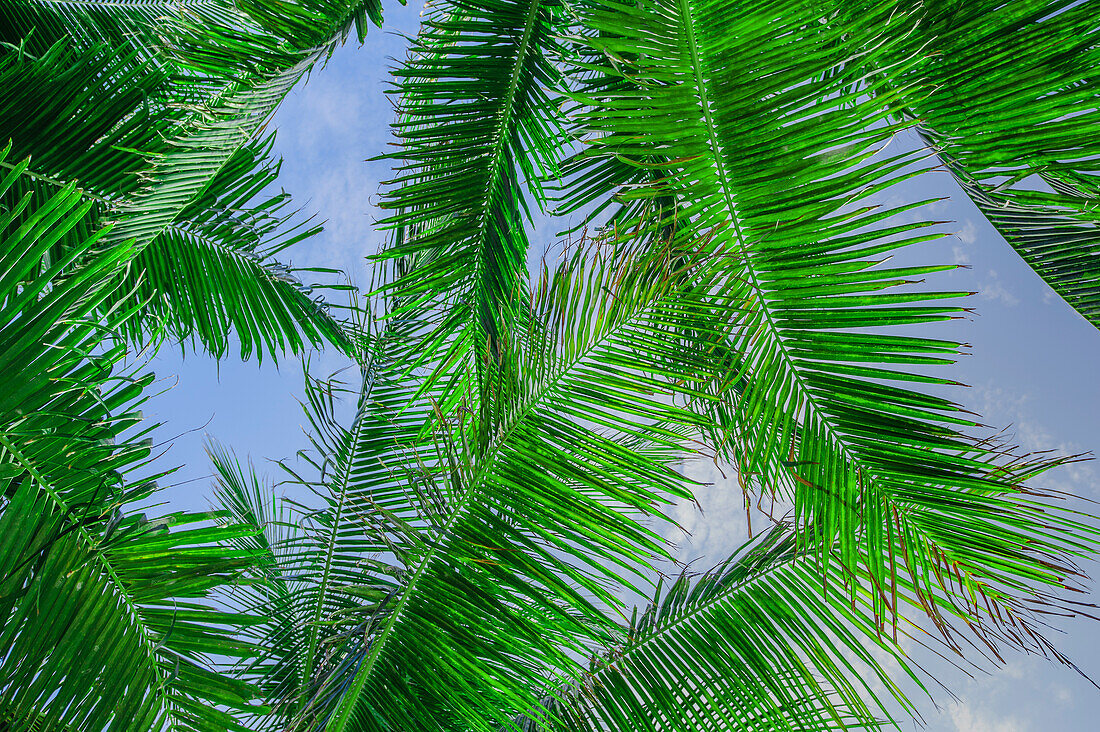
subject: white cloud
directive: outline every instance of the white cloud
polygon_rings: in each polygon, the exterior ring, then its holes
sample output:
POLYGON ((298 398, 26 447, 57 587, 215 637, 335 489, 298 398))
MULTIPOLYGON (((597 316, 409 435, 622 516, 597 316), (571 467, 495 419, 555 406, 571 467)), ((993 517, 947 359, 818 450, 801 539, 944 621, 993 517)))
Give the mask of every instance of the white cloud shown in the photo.
POLYGON ((1035 659, 1016 659, 988 675, 981 675, 971 679, 960 698, 948 705, 944 714, 952 732, 1027 732, 1033 728, 1026 719, 1006 710, 1006 706, 1014 701, 1011 697, 1012 691, 1018 688, 1021 681, 1030 674, 1036 673, 1035 659))
MULTIPOLYGON (((703 571, 726 559, 749 540, 749 521, 746 510, 744 494, 735 468, 726 463, 707 458, 694 456, 685 460, 681 467, 682 473, 691 480, 702 484, 693 489, 698 505, 685 501, 677 504, 671 516, 682 528, 671 527, 664 537, 676 545, 675 558, 682 562, 694 562, 693 569, 703 571)), ((750 505, 752 537, 758 536, 773 527, 773 520, 783 519, 793 507, 780 501, 772 505, 770 498, 759 499, 758 492, 750 492, 750 505)))
POLYGON ((744 503, 744 496, 736 479, 736 470, 703 458, 693 458, 684 463, 683 472, 690 479, 704 484, 695 488, 695 495, 701 509, 689 502, 679 502, 673 516, 682 529, 673 529, 668 537, 677 547, 676 558, 681 561, 700 559, 701 569, 709 567, 727 557, 749 538, 744 503))
POLYGON ((955 233, 962 243, 969 246, 977 242, 978 234, 978 227, 974 220, 968 219, 964 224, 961 230, 955 233))
POLYGON ((985 708, 976 708, 969 703, 953 704, 949 709, 948 712, 957 732, 1026 732, 1029 728, 1025 723, 1014 717, 999 717, 985 708))
POLYGON ((346 268, 351 273, 361 272, 362 258, 375 252, 382 236, 374 232, 373 224, 380 212, 371 202, 379 187, 378 181, 371 176, 367 166, 358 161, 350 161, 340 166, 327 169, 322 175, 312 178, 303 192, 309 200, 308 209, 317 212, 325 221, 325 234, 321 240, 322 246, 313 245, 310 249, 310 260, 320 266, 346 268))
POLYGON ((1019 297, 1003 285, 997 270, 988 270, 987 280, 978 284, 978 296, 989 301, 999 302, 1004 305, 1010 307, 1014 307, 1020 303, 1019 297))

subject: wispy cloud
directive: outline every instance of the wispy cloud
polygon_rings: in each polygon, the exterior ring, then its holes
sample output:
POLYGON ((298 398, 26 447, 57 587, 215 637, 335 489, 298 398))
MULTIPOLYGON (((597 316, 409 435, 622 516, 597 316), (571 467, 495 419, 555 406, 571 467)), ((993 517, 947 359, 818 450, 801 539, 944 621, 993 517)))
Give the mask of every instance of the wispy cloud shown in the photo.
MULTIPOLYGON (((1056 454, 1067 456, 1080 454, 1087 451, 1084 446, 1072 440, 1060 439, 1045 422, 1035 416, 1036 409, 1033 396, 1027 393, 1012 392, 989 383, 976 385, 972 391, 972 399, 968 401, 988 423, 1005 427, 1004 436, 1025 452, 1052 451, 1056 454)), ((1046 472, 1035 479, 1036 484, 1046 488, 1083 496, 1097 493, 1097 480, 1094 469, 1089 463, 1077 462, 1061 466, 1055 470, 1046 472)))
POLYGON ((677 546, 676 559, 686 562, 699 559, 706 569, 727 557, 748 539, 748 529, 743 494, 736 480, 736 472, 733 468, 700 458, 685 461, 682 471, 689 479, 701 483, 694 491, 699 506, 685 501, 676 505, 673 517, 681 529, 672 528, 667 538, 677 546))
POLYGON ((1006 287, 997 270, 989 269, 986 278, 978 283, 978 296, 983 299, 999 303, 1009 307, 1014 307, 1020 304, 1020 299, 1013 291, 1006 287))
POLYGON ((1030 728, 1026 723, 1014 717, 1000 717, 986 708, 976 708, 970 704, 964 704, 952 705, 949 710, 949 714, 957 732, 1027 732, 1030 728))

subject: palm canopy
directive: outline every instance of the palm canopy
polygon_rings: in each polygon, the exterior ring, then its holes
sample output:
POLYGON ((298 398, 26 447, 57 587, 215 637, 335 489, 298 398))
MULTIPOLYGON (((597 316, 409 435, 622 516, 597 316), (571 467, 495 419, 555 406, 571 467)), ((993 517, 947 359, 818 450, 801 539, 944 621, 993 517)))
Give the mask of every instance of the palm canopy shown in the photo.
MULTIPOLYGON (((4 3, 1 73, 6 89, 0 111, 7 148, 1 159, 0 359, 5 377, 0 415, 0 588, 0 724, 6 729, 221 730, 242 728, 239 718, 265 709, 250 688, 223 672, 233 658, 256 654, 242 634, 251 617, 224 612, 215 597, 254 563, 254 551, 227 547, 225 543, 255 531, 248 525, 225 524, 220 513, 175 512, 149 519, 142 511, 158 491, 148 432, 137 408, 152 377, 131 365, 135 339, 194 336, 217 355, 224 351, 231 326, 245 348, 276 352, 325 339, 350 348, 342 324, 313 299, 289 269, 272 264, 270 257, 313 231, 286 226, 286 196, 262 193, 278 172, 269 158, 270 139, 255 135, 265 112, 252 110, 253 128, 230 124, 220 153, 210 133, 180 154, 198 130, 215 130, 227 96, 259 93, 271 110, 277 102, 265 80, 290 68, 305 72, 318 44, 338 42, 348 24, 363 26, 364 10, 308 5, 310 21, 334 12, 332 39, 302 32, 299 52, 288 40, 256 32, 257 25, 227 3, 200 3, 181 12, 175 3, 4 3), (228 47, 211 45, 218 32, 242 34, 236 55, 259 64, 249 76, 233 77, 228 47), (169 158, 189 177, 159 185, 154 179, 169 158), (164 45, 166 16, 180 25, 169 48, 164 45), (156 206, 134 215, 135 202, 153 199, 156 206), (266 59, 256 53, 266 44, 273 49, 266 59)), ((269 33, 293 30, 276 22, 269 33)))
MULTIPOLYGON (((95 314, 123 280, 121 266, 134 254, 134 242, 107 246, 105 229, 65 249, 62 258, 40 265, 56 242, 85 230, 93 204, 71 183, 39 205, 29 190, 0 219, 0 366, 5 374, 0 406, 0 625, 0 718, 6 730, 64 730, 231 729, 237 727, 229 710, 248 708, 254 700, 248 688, 211 668, 209 656, 252 655, 252 649, 236 637, 249 619, 221 613, 207 595, 252 564, 249 554, 219 545, 251 527, 212 525, 213 515, 176 512, 149 521, 139 507, 159 489, 149 467, 152 446, 138 408, 153 377, 125 364, 127 349, 119 334, 122 321, 135 316, 135 308, 109 308, 102 319, 95 314)), ((29 164, 15 162, 0 183, 0 194, 16 189, 29 164)))
POLYGON ((351 351, 341 317, 311 292, 334 283, 301 281, 333 274, 320 269, 289 269, 274 257, 317 229, 303 222, 297 234, 288 234, 287 195, 266 193, 278 167, 270 158, 270 138, 262 135, 263 126, 288 91, 354 27, 364 34, 368 17, 379 17, 376 2, 288 4, 274 17, 265 3, 247 4, 210 0, 184 4, 169 2, 15 2, 3 3, 3 77, 8 93, 0 110, 0 138, 13 140, 15 156, 33 158, 27 183, 46 197, 66 182, 77 179, 95 205, 91 227, 113 222, 112 235, 118 242, 134 237, 138 245, 126 297, 143 304, 143 313, 125 327, 135 341, 157 332, 198 343, 217 357, 228 351, 231 330, 240 343, 242 356, 295 352, 327 342, 351 351))
POLYGON ((373 291, 339 324, 269 258, 305 235, 261 189, 276 178, 263 126, 287 91, 352 31, 381 20, 377 3, 9 3, 2 72, 16 93, 1 115, 23 163, 8 163, 4 309, 17 385, 3 415, 4 499, 0 520, 21 529, 6 558, 0 717, 18 727, 351 730, 653 730, 878 728, 893 710, 913 711, 884 657, 920 688, 926 677, 902 650, 909 641, 999 659, 1007 647, 1064 658, 1043 635, 1045 614, 1077 611, 1078 561, 1096 556, 1097 526, 1028 482, 1062 460, 1026 457, 990 440, 968 410, 944 396, 960 345, 937 335, 935 324, 965 315, 964 294, 924 284, 949 266, 887 262, 942 235, 924 201, 883 205, 899 184, 944 163, 1028 263, 1087 318, 1095 319, 1092 235, 1095 9, 1091 3, 1018 1, 994 6, 705 0, 447 0, 431 3, 396 79, 394 176, 383 196, 392 241, 376 258, 373 291), (212 447, 224 512, 168 518, 151 529, 121 510, 153 489, 128 471, 147 455, 129 439, 135 390, 106 386, 124 347, 160 328, 222 354, 232 327, 245 348, 273 354, 327 339, 356 357, 358 384, 308 380, 304 409, 312 447, 285 469, 296 498, 281 502, 228 452, 212 447), (694 488, 677 467, 692 452, 732 462, 743 492, 790 505, 789 516, 708 573, 659 585, 648 608, 626 623, 620 587, 641 594, 670 550, 654 525, 694 488), (600 234, 531 274, 533 219, 549 211, 573 212, 600 234), (30 598, 47 598, 116 653, 79 659, 74 635, 47 624, 30 598), (40 99, 27 81, 60 85, 68 107, 40 99), (911 130, 927 148, 888 153, 892 139, 911 130), (336 417, 340 393, 355 402, 350 425, 336 417))

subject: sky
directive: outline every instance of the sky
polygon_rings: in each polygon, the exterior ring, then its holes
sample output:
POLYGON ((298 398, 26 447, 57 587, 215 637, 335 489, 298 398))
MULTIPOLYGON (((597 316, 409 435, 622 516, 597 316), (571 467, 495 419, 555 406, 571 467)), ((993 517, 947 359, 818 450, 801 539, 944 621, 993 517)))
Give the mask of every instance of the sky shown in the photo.
MULTIPOLYGON (((920 260, 969 265, 941 276, 942 289, 978 291, 968 304, 977 310, 971 319, 952 321, 940 335, 971 344, 971 353, 953 367, 952 377, 971 386, 954 397, 984 417, 984 423, 1006 428, 1024 450, 1053 449, 1062 453, 1100 453, 1100 381, 1094 377, 1100 358, 1100 334, 1056 296, 1015 254, 971 205, 946 173, 923 176, 914 188, 894 195, 949 196, 932 214, 951 223, 952 236, 922 248, 920 260)), ((284 158, 280 183, 305 210, 327 221, 325 232, 290 253, 293 264, 340 268, 361 286, 369 281, 364 257, 376 251, 385 238, 373 229, 380 183, 387 177, 386 163, 365 161, 387 149, 392 108, 383 91, 394 59, 403 57, 403 38, 373 29, 361 48, 353 40, 290 95, 275 116, 276 152, 284 158)), ((152 362, 163 390, 146 404, 145 416, 164 424, 156 431, 166 450, 163 465, 181 465, 169 497, 176 507, 206 508, 212 480, 202 444, 212 438, 255 461, 260 472, 275 478, 279 473, 267 460, 289 457, 306 446, 299 400, 303 392, 302 367, 292 356, 275 365, 226 359, 219 364, 201 354, 181 357, 179 349, 165 346, 152 362)), ((937 732, 1031 732, 1094 729, 1100 712, 1100 691, 1071 670, 1034 658, 1014 656, 1002 669, 970 678, 936 666, 937 676, 958 695, 955 701, 940 692, 937 702, 919 703, 928 729, 937 732)), ((689 506, 679 507, 676 518, 692 535, 677 535, 680 558, 704 557, 704 567, 725 557, 747 537, 740 492, 732 473, 701 465, 688 465, 689 474, 712 484, 699 491, 702 513, 689 506)), ((1064 624, 1061 645, 1086 673, 1100 679, 1100 623, 1079 618, 1064 624)), ((1100 500, 1100 465, 1079 462, 1042 477, 1042 482, 1092 500, 1100 500)), ((416 31, 418 6, 389 8, 386 27, 409 33, 416 31)), ((310 372, 322 376, 350 365, 342 357, 326 352, 310 355, 310 372)), ((1100 567, 1085 568, 1100 577, 1100 567)))

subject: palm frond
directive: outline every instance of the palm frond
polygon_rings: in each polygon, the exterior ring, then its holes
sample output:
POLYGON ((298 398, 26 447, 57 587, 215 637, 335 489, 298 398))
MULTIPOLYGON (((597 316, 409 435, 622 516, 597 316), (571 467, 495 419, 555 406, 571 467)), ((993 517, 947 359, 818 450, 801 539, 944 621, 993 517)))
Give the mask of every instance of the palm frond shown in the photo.
POLYGON ((155 147, 161 136, 170 134, 182 113, 167 106, 169 75, 141 57, 131 46, 96 45, 81 49, 62 38, 36 56, 26 48, 25 39, 17 39, 16 44, 0 48, 0 78, 6 91, 0 101, 0 135, 12 141, 14 159, 32 157, 30 171, 41 179, 65 182, 76 180, 105 202, 134 191, 141 181, 133 174, 145 166, 141 151, 155 147))
POLYGON ((1095 553, 1095 530, 1064 509, 1052 508, 1022 481, 1045 465, 1029 465, 966 431, 979 426, 965 409, 945 398, 915 390, 911 384, 951 385, 951 380, 924 370, 952 361, 961 344, 932 338, 887 334, 884 327, 932 323, 965 315, 965 309, 949 301, 964 294, 913 287, 946 266, 887 267, 883 255, 940 236, 926 231, 933 222, 904 223, 896 217, 920 204, 890 208, 874 197, 923 168, 909 153, 885 158, 877 151, 902 127, 889 122, 890 99, 902 93, 881 80, 913 67, 919 59, 898 46, 917 20, 884 3, 840 24, 829 23, 830 11, 811 5, 682 0, 674 7, 597 2, 577 4, 586 33, 576 43, 590 49, 589 86, 579 85, 577 117, 586 129, 588 151, 570 170, 586 192, 571 205, 597 205, 616 190, 623 201, 647 201, 616 222, 614 236, 643 242, 673 268, 692 256, 711 259, 726 275, 711 291, 714 320, 725 319, 731 335, 709 340, 722 387, 720 404, 700 402, 718 427, 714 439, 738 468, 744 488, 793 502, 807 544, 821 546, 823 564, 837 558, 852 577, 868 573, 881 619, 897 608, 888 590, 902 571, 918 579, 920 604, 940 623, 942 613, 976 617, 1006 629, 1001 640, 1048 653, 1037 622, 1020 606, 1065 603, 1060 590, 1079 573, 1073 559, 1095 553), (947 574, 1005 614, 942 602, 947 574), (613 159, 653 174, 631 178, 613 159))
MULTIPOLYGON (((7 730, 58 729, 149 730, 165 725, 192 730, 235 729, 227 708, 249 706, 249 689, 218 677, 207 655, 251 655, 252 649, 235 641, 229 629, 249 619, 224 615, 203 600, 211 588, 224 583, 249 562, 248 554, 221 549, 216 544, 249 528, 194 525, 212 518, 203 514, 172 514, 150 522, 133 507, 154 493, 156 475, 141 476, 151 451, 137 407, 153 375, 136 375, 119 366, 127 351, 117 338, 117 328, 134 310, 110 309, 105 320, 97 314, 135 250, 132 243, 104 246, 105 230, 66 251, 66 259, 42 265, 46 253, 57 240, 80 227, 91 206, 72 183, 34 209, 30 193, 0 217, 0 365, 6 376, 0 401, 0 593, 0 705, 7 730)), ((27 168, 24 160, 8 172, 0 186, 5 193, 27 168)))
POLYGON ((534 289, 533 310, 515 339, 522 351, 503 363, 515 373, 492 378, 491 400, 483 410, 471 410, 472 399, 453 394, 447 376, 426 392, 404 369, 433 323, 415 323, 398 306, 383 323, 414 330, 392 333, 376 342, 387 356, 369 370, 353 428, 338 428, 330 416, 326 392, 311 399, 314 429, 329 447, 314 463, 321 478, 302 483, 327 499, 318 512, 303 515, 308 536, 325 541, 310 551, 348 566, 348 577, 331 585, 370 585, 372 576, 386 579, 381 605, 365 604, 359 613, 332 604, 314 622, 346 634, 346 618, 354 618, 355 628, 315 687, 305 723, 333 728, 418 727, 437 719, 484 730, 540 702, 530 693, 542 675, 576 667, 572 653, 607 642, 609 617, 592 601, 615 607, 612 585, 634 582, 664 550, 658 535, 636 521, 659 510, 671 496, 689 496, 670 464, 693 446, 688 434, 700 421, 694 412, 675 405, 676 398, 693 397, 709 362, 704 351, 665 337, 700 317, 691 292, 675 287, 670 278, 651 279, 651 263, 626 251, 584 252, 567 260, 534 289), (387 570, 381 574, 374 563, 384 557, 387 570))
POLYGON ((236 22, 233 3, 220 0, 0 0, 0 37, 9 42, 16 42, 26 37, 32 49, 43 51, 59 39, 67 37, 81 48, 103 44, 119 46, 127 43, 149 60, 157 59, 164 37, 157 31, 167 23, 182 16, 205 24, 230 25, 236 22))
POLYGON ((328 342, 351 354, 351 328, 338 313, 339 305, 326 303, 320 293, 351 287, 330 282, 336 272, 321 268, 292 268, 277 261, 279 254, 320 232, 321 226, 284 211, 290 200, 286 193, 265 196, 264 190, 276 181, 280 164, 270 161, 273 135, 238 149, 234 156, 209 183, 201 202, 192 203, 135 258, 128 282, 133 296, 146 303, 143 320, 132 323, 130 338, 139 342, 150 330, 150 322, 162 325, 180 340, 198 340, 214 357, 223 357, 229 346, 231 333, 240 344, 242 357, 296 353, 328 342), (315 280, 302 282, 307 275, 315 280))
POLYGON ((887 726, 885 702, 913 709, 883 665, 893 663, 920 688, 920 677, 899 648, 879 634, 871 605, 864 596, 854 601, 843 589, 845 581, 838 562, 827 570, 801 548, 792 526, 780 524, 758 539, 750 541, 713 569, 695 578, 685 571, 666 588, 659 586, 653 600, 640 614, 636 608, 618 643, 591 661, 591 668, 562 694, 552 717, 520 720, 522 730, 810 730, 877 729, 887 726))
MULTIPOLYGON (((492 0, 458 1, 431 5, 405 64, 395 71, 400 116, 393 127, 401 151, 388 158, 397 161, 396 175, 381 206, 395 212, 381 224, 401 231, 398 241, 379 256, 394 259, 430 250, 433 256, 403 278, 387 285, 392 294, 410 300, 410 307, 437 307, 446 302, 451 313, 430 336, 429 346, 449 348, 452 359, 465 358, 478 362, 499 361, 513 348, 512 337, 525 297, 530 203, 542 204, 541 178, 553 169, 562 143, 559 117, 553 98, 561 84, 550 56, 559 8, 557 1, 535 0, 513 3, 492 0)), ((424 349, 424 359, 435 358, 431 347, 424 349)))
POLYGON ((271 181, 258 135, 283 98, 314 65, 327 57, 353 26, 361 27, 364 18, 377 16, 378 0, 367 0, 351 4, 308 2, 280 5, 276 16, 266 4, 240 4, 244 10, 257 14, 228 27, 192 23, 183 30, 197 35, 199 40, 176 50, 178 62, 221 77, 244 73, 245 81, 233 83, 176 130, 166 148, 156 152, 143 189, 119 203, 111 217, 117 220, 112 236, 117 240, 136 238, 139 248, 152 248, 143 261, 152 270, 146 280, 164 299, 159 305, 181 338, 197 336, 215 355, 227 351, 229 328, 237 329, 244 355, 263 344, 272 355, 284 348, 298 354, 306 341, 316 345, 324 339, 348 351, 353 350, 341 325, 276 262, 258 262, 232 239, 226 240, 206 223, 186 219, 187 212, 225 209, 226 200, 220 200, 226 188, 246 190, 271 181), (215 291, 199 282, 209 274, 234 287, 215 291), (275 36, 254 30, 269 24, 285 36, 275 36), (250 171, 240 166, 247 159, 258 167, 250 171))
POLYGON ((921 48, 921 62, 892 83, 909 87, 893 104, 897 112, 914 120, 931 149, 937 152, 970 197, 1026 263, 1087 320, 1100 328, 1100 220, 1097 215, 1100 139, 1096 134, 1100 113, 1096 69, 1100 59, 1100 30, 1095 21, 1100 9, 1099 3, 1052 0, 1040 2, 927 3, 917 10, 919 21, 906 42, 908 48, 921 48))
POLYGON ((305 666, 302 650, 309 645, 309 634, 317 632, 302 611, 305 601, 297 594, 305 586, 304 575, 311 568, 301 561, 301 544, 304 538, 287 503, 278 500, 272 486, 258 478, 251 463, 244 467, 232 452, 214 442, 206 446, 217 476, 215 495, 225 514, 224 522, 252 527, 252 533, 231 537, 228 544, 250 554, 255 561, 248 571, 248 580, 237 584, 225 598, 234 608, 262 620, 246 629, 245 636, 257 648, 255 656, 241 660, 227 673, 247 684, 268 704, 251 710, 244 722, 252 729, 284 729, 286 721, 292 718, 299 701, 298 693, 311 673, 305 666))

